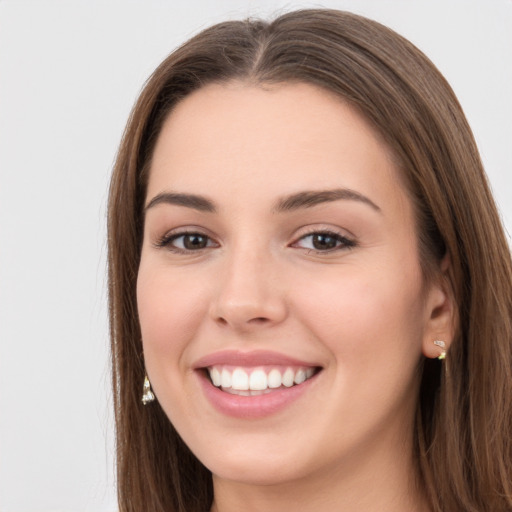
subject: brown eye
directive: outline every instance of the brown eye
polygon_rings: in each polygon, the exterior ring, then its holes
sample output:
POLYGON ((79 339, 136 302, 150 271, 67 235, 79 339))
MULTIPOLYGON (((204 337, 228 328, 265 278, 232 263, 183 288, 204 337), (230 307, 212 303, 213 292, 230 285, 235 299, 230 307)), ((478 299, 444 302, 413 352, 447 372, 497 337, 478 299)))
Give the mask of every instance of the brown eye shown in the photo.
POLYGON ((328 234, 323 234, 315 234, 311 236, 312 240, 311 242, 314 249, 319 250, 329 250, 335 248, 339 242, 337 238, 332 236, 328 234))
POLYGON ((183 235, 174 240, 175 243, 177 240, 182 239, 182 244, 184 249, 189 250, 194 250, 206 248, 208 245, 208 237, 200 234, 186 234, 188 235, 183 235))
POLYGON ((319 231, 303 236, 293 245, 300 248, 308 249, 312 251, 320 253, 325 252, 336 251, 355 247, 356 242, 340 234, 332 232, 323 232, 319 231))
POLYGON ((166 248, 172 252, 183 253, 198 251, 219 246, 210 237, 200 233, 191 232, 189 233, 182 233, 166 236, 156 244, 157 247, 166 248))

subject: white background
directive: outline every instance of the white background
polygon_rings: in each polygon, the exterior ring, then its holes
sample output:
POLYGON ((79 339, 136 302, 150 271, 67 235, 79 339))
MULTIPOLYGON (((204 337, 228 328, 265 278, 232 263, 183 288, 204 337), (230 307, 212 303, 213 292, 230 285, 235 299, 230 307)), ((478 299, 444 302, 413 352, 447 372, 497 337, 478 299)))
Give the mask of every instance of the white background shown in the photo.
POLYGON ((453 86, 473 128, 508 231, 512 227, 512 0, 358 0, 311 2, 227 0, 147 1, 0 0, 0 512, 116 511, 114 480, 112 423, 106 310, 105 207, 109 174, 123 127, 130 109, 146 77, 177 44, 214 22, 251 15, 265 16, 301 7, 324 6, 351 10, 383 22, 409 38, 435 62, 453 86))

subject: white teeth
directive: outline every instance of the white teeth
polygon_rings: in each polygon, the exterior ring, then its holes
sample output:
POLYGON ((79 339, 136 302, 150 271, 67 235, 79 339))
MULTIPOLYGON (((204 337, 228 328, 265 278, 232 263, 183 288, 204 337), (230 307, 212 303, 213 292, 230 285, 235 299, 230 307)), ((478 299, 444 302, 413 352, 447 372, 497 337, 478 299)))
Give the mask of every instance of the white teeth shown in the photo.
POLYGON ((305 371, 300 369, 300 370, 297 371, 294 378, 294 383, 296 384, 300 384, 306 380, 306 373, 305 371))
POLYGON ((210 375, 213 385, 217 387, 221 386, 222 381, 221 378, 221 374, 218 369, 214 367, 210 371, 210 375))
POLYGON ((282 384, 286 387, 290 387, 293 385, 294 381, 294 373, 292 369, 288 367, 282 377, 282 384))
POLYGON ((278 369, 272 369, 269 373, 267 378, 268 382, 268 387, 273 389, 281 387, 282 383, 282 379, 281 374, 278 369))
POLYGON ((208 367, 209 374, 213 385, 227 391, 246 396, 253 395, 258 395, 271 390, 283 387, 290 387, 301 384, 315 374, 315 369, 311 367, 294 369, 287 367, 283 374, 279 369, 275 368, 271 369, 268 373, 262 367, 247 371, 240 367, 236 368, 231 371, 225 368, 218 367, 208 367))
POLYGON ((259 369, 252 372, 249 379, 249 388, 256 391, 259 390, 263 390, 267 388, 267 375, 263 370, 259 369))
POLYGON ((230 388, 232 383, 231 374, 228 370, 224 369, 223 368, 221 375, 221 386, 224 388, 230 388))
POLYGON ((240 368, 236 368, 232 374, 231 383, 231 387, 236 390, 249 390, 249 378, 246 372, 240 368))

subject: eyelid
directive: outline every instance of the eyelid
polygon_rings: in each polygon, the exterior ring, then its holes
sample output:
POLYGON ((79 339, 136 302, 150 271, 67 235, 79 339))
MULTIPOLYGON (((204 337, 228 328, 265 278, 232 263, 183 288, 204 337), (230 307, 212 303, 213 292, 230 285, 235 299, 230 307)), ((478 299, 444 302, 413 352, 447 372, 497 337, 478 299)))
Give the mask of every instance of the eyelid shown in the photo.
POLYGON ((295 237, 295 241, 290 244, 291 247, 295 247, 319 254, 327 254, 340 251, 352 249, 358 245, 355 237, 344 230, 330 226, 310 226, 306 231, 295 237), (334 238, 341 243, 334 248, 323 250, 301 247, 298 245, 301 240, 314 235, 326 235, 334 238))
POLYGON ((208 233, 206 229, 193 226, 183 227, 175 228, 167 232, 163 235, 157 238, 155 242, 153 242, 154 247, 159 248, 164 248, 172 252, 186 254, 198 253, 204 250, 219 247, 220 244, 215 240, 213 236, 208 233), (195 235, 207 238, 209 243, 206 247, 193 250, 194 249, 183 249, 172 245, 172 241, 188 235, 195 235))
MULTIPOLYGON (((328 254, 328 253, 351 249, 357 245, 356 238, 345 229, 338 228, 331 226, 323 226, 319 225, 299 228, 305 230, 303 232, 295 235, 294 240, 289 246, 320 254, 328 254), (302 247, 299 245, 301 241, 313 235, 323 235, 335 238, 339 242, 334 248, 320 250, 312 248, 302 247)), ((156 239, 153 243, 154 248, 165 248, 172 252, 184 254, 198 253, 207 249, 215 248, 221 246, 211 234, 206 229, 195 226, 185 226, 172 229, 156 239), (207 246, 195 249, 189 249, 177 247, 172 245, 172 241, 188 235, 195 235, 207 238, 207 246)))

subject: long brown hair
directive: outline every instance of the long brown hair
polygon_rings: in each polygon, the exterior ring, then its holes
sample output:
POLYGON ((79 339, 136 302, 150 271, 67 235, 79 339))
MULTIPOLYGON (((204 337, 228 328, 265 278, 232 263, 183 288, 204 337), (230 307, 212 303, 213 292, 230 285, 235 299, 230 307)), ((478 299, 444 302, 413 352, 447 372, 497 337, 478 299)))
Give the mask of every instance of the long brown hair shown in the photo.
POLYGON ((141 401, 144 366, 136 300, 136 282, 143 234, 142 209, 152 152, 164 119, 182 98, 208 83, 240 80, 254 84, 289 82, 306 82, 330 90, 346 100, 374 125, 393 151, 414 202, 422 265, 427 280, 434 276, 445 253, 451 261, 449 277, 457 309, 458 325, 446 362, 426 360, 422 366, 422 385, 418 399, 415 441, 419 476, 434 512, 512 511, 512 268, 510 252, 471 131, 451 88, 429 60, 413 45, 389 29, 373 21, 345 12, 318 9, 290 12, 269 23, 257 20, 221 23, 203 31, 170 55, 150 77, 132 112, 118 154, 111 182, 108 219, 109 247, 109 286, 114 395, 117 441, 118 495, 121 512, 206 512, 213 501, 211 474, 185 446, 157 402, 144 408, 141 401))

